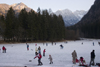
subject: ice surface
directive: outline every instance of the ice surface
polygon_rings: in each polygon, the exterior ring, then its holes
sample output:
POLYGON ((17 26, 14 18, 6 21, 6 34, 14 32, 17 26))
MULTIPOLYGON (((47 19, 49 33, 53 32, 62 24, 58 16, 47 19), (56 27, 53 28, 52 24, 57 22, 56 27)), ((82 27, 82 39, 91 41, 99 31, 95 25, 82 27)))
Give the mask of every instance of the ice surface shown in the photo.
MULTIPOLYGON (((79 66, 78 62, 76 65, 72 64, 72 57, 71 53, 75 50, 76 50, 78 58, 78 59, 82 56, 83 56, 86 62, 86 64, 89 64, 90 60, 90 54, 92 50, 95 50, 96 57, 95 58, 95 63, 100 63, 100 47, 98 43, 99 41, 100 43, 100 39, 85 39, 85 40, 69 41, 68 40, 66 44, 66 42, 53 42, 53 46, 51 42, 45 42, 43 46, 43 43, 28 43, 29 45, 29 51, 27 51, 27 48, 26 43, 9 44, 0 44, 0 49, 2 49, 2 46, 5 46, 7 50, 6 52, 8 53, 2 53, 2 50, 0 50, 0 67, 25 67, 23 66, 32 67, 37 67, 38 62, 38 58, 34 59, 33 59, 35 56, 35 50, 36 46, 38 48, 40 45, 41 49, 41 53, 43 54, 43 50, 46 49, 45 57, 42 56, 42 59, 41 60, 43 64, 41 67, 79 67, 78 64, 79 66), (50 53, 53 59, 53 64, 49 64, 50 62, 48 58, 49 58, 49 55, 50 53), (64 47, 62 50, 60 47, 61 43, 64 47), (48 43, 48 46, 46 46, 46 43, 48 43), (32 60, 32 62, 29 62, 29 60, 32 60), (94 42, 94 47, 92 43, 94 42), (37 46, 34 45, 37 44, 37 46), (82 44, 83 41, 83 46, 82 44), (56 45, 54 44, 56 43, 56 45)), ((93 67, 99 67, 97 66, 90 66, 93 67)))

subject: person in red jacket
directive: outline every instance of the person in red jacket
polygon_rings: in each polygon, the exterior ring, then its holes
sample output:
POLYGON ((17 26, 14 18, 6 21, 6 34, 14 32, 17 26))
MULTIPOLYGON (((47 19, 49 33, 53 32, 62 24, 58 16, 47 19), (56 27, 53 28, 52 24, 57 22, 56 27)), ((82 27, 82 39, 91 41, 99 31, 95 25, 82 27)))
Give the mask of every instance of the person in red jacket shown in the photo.
POLYGON ((86 65, 86 63, 83 57, 80 57, 79 61, 79 65, 82 66, 86 65))
POLYGON ((3 53, 5 53, 6 48, 4 46, 2 47, 3 53))
POLYGON ((43 56, 45 56, 45 52, 46 52, 44 48, 43 52, 43 56))
POLYGON ((41 61, 42 55, 39 53, 38 52, 36 57, 34 57, 34 59, 38 57, 38 65, 43 65, 43 63, 41 61))

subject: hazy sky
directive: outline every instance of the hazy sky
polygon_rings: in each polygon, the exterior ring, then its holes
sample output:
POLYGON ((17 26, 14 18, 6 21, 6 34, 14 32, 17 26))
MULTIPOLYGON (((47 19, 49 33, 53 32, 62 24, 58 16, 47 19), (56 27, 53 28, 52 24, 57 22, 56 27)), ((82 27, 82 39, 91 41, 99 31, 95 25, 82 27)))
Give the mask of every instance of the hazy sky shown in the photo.
POLYGON ((68 9, 73 11, 78 10, 86 10, 86 11, 90 9, 91 5, 93 5, 93 4, 95 0, 0 0, 0 4, 5 3, 10 5, 16 3, 20 3, 21 2, 25 4, 29 7, 36 11, 37 11, 38 7, 40 7, 40 9, 50 9, 51 8, 53 12, 54 12, 60 9, 61 10, 68 9))

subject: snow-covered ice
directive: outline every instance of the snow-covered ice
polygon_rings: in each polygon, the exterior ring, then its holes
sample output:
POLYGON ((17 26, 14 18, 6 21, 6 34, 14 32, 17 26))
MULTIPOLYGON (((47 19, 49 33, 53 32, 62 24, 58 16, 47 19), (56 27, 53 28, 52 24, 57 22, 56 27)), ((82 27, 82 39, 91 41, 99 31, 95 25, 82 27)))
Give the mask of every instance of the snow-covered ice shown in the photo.
MULTIPOLYGON (((71 53, 75 50, 76 50, 78 58, 78 60, 81 56, 84 57, 84 58, 86 62, 86 64, 89 64, 90 60, 90 54, 92 50, 95 50, 96 57, 95 58, 95 63, 100 63, 100 47, 98 43, 99 41, 100 43, 100 39, 87 39, 83 40, 71 41, 66 41, 69 43, 62 42, 53 42, 53 46, 51 42, 48 42, 48 46, 46 46, 46 41, 43 46, 43 43, 28 43, 29 45, 29 51, 27 51, 27 48, 26 43, 9 44, 0 44, 0 50, 1 48, 2 50, 2 46, 4 46, 8 49, 7 50, 6 52, 8 53, 2 53, 2 51, 1 49, 0 52, 0 67, 5 67, 9 66, 7 67, 13 66, 11 67, 16 66, 16 67, 18 66, 25 67, 23 66, 32 67, 37 67, 38 62, 38 58, 34 59, 35 55, 35 50, 36 46, 38 48, 40 45, 41 49, 41 53, 43 54, 43 50, 46 49, 46 53, 44 58, 42 55, 42 59, 41 60, 43 64, 41 67, 79 67, 78 64, 79 66, 78 62, 75 66, 72 62, 72 57, 71 53), (53 59, 53 64, 49 64, 49 62, 50 62, 48 58, 49 58, 49 55, 50 53, 53 59), (60 47, 61 43, 64 47, 62 50, 60 47), (29 62, 29 60, 32 60, 32 62, 29 62), (94 41, 94 45, 93 47, 93 43, 94 41), (37 44, 37 46, 34 45, 37 44), (83 41, 83 46, 82 44, 83 41), (54 44, 56 43, 56 45, 54 44)), ((93 67, 99 67, 97 66, 90 66, 93 67)))

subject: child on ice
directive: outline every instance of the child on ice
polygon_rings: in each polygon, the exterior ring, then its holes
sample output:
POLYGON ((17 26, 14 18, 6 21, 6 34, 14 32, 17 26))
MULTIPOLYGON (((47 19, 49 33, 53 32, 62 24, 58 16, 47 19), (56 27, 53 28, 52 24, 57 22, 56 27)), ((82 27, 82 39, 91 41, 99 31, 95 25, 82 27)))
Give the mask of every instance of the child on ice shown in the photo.
POLYGON ((51 55, 50 54, 48 59, 50 59, 50 64, 53 64, 53 61, 51 60, 53 60, 51 55))
POLYGON ((6 48, 4 46, 2 47, 3 53, 6 53, 6 48))
POLYGON ((43 52, 43 56, 45 56, 46 49, 44 49, 43 52))
POLYGON ((29 50, 29 46, 26 42, 27 48, 27 50, 29 50))
POLYGON ((79 61, 79 65, 82 66, 86 65, 86 63, 83 57, 80 57, 79 61))

